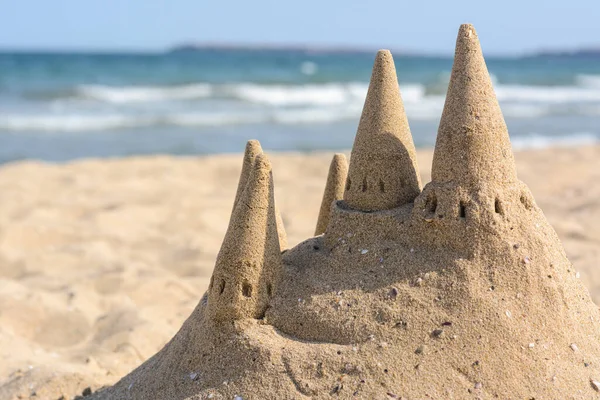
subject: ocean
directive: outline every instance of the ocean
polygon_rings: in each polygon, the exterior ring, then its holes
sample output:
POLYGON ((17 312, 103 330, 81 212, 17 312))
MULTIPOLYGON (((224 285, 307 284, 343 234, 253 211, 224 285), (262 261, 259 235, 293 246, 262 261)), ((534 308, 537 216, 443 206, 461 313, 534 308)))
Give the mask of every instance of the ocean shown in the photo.
MULTIPOLYGON (((0 162, 29 159, 60 162, 85 157, 113 157, 150 154, 192 155, 242 151, 247 139, 259 139, 265 149, 273 151, 302 151, 351 149, 367 88, 375 52, 327 51, 264 49, 204 48, 151 54, 25 53, 0 53, 0 162)), ((586 144, 600 142, 600 56, 564 54, 521 57, 487 57, 487 61, 510 133, 515 149, 586 144)), ((404 55, 396 51, 395 60, 406 110, 417 147, 433 146, 452 64, 452 57, 404 55)))

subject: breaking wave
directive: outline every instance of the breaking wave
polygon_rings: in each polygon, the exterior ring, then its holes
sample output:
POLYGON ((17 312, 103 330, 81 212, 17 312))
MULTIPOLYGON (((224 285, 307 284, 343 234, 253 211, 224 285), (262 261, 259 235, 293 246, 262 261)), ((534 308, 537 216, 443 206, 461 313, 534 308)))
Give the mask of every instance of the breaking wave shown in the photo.
MULTIPOLYGON (((330 82, 303 84, 274 84, 240 83, 219 84, 199 83, 175 86, 128 86, 80 85, 69 91, 37 93, 32 97, 38 101, 37 112, 19 113, 0 113, 0 131, 98 131, 149 127, 192 126, 218 126, 267 123, 288 125, 295 124, 320 124, 348 120, 358 121, 369 84, 362 82, 330 82)), ((521 119, 560 115, 591 116, 600 115, 600 75, 577 75, 575 85, 545 86, 497 84, 495 90, 505 117, 521 119)), ((448 77, 444 75, 442 79, 429 85, 414 83, 401 83, 401 92, 409 119, 435 121, 440 118, 445 100, 445 86, 448 77)))
MULTIPOLYGON (((304 105, 308 106, 341 105, 353 102, 363 102, 369 85, 362 82, 339 82, 337 83, 279 85, 248 83, 224 84, 213 84, 203 83, 175 86, 128 86, 80 85, 71 91, 44 93, 36 93, 30 96, 40 99, 51 100, 72 99, 89 100, 113 104, 143 103, 177 101, 216 99, 225 99, 271 106, 283 106, 304 105)), ((496 84, 495 90, 500 102, 530 102, 548 104, 600 102, 600 76, 592 75, 578 75, 575 85, 555 86, 547 86, 496 84)), ((401 90, 404 101, 408 103, 416 103, 429 98, 438 99, 444 96, 445 86, 436 81, 430 85, 415 83, 401 83, 401 90)))
POLYGON ((580 132, 567 135, 555 136, 549 136, 538 134, 533 134, 511 138, 512 147, 516 150, 533 149, 540 149, 554 147, 572 147, 588 145, 592 145, 600 143, 600 138, 592 133, 580 132))
POLYGON ((143 116, 122 114, 102 115, 85 115, 81 114, 61 115, 22 115, 16 114, 0 115, 0 131, 34 131, 77 132, 160 127, 203 127, 233 125, 269 123, 288 125, 311 123, 327 123, 357 118, 360 113, 360 108, 326 109, 312 108, 310 109, 286 110, 259 113, 253 112, 223 113, 193 112, 143 116))
POLYGON ((211 86, 207 84, 195 84, 176 87, 137 87, 133 86, 117 87, 98 85, 84 85, 78 86, 72 95, 67 95, 67 97, 78 97, 84 99, 90 99, 104 102, 117 104, 147 102, 178 100, 189 100, 209 97, 212 92, 211 86))

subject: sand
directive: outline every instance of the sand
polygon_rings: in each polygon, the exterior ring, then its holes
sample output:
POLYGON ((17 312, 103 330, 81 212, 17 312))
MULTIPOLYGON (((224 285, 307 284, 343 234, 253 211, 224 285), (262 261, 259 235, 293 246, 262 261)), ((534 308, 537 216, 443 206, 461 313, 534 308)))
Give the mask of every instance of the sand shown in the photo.
POLYGON ((240 182, 247 182, 233 211, 208 290, 176 335, 157 353, 115 384, 92 395, 93 399, 318 398, 589 398, 600 392, 600 313, 564 252, 558 237, 537 205, 528 187, 518 178, 508 134, 474 28, 463 24, 458 31, 454 63, 433 157, 432 180, 421 190, 415 151, 399 91, 391 54, 386 50, 378 52, 349 164, 343 199, 332 202, 326 232, 288 249, 279 242, 285 235, 275 204, 271 165, 266 154, 255 154, 249 143, 240 182))
MULTIPOLYGON (((48 390, 48 398, 71 397, 89 387, 112 384, 164 346, 190 314, 207 288, 219 248, 226 231, 241 167, 241 154, 192 158, 149 157, 114 160, 88 160, 59 165, 25 162, 0 167, 0 186, 6 195, 0 198, 1 221, 0 252, 0 399, 29 398, 32 392, 48 390)), ((530 187, 538 204, 558 233, 569 257, 596 303, 600 305, 600 226, 600 146, 565 149, 529 150, 515 153, 519 177, 530 187)), ((271 154, 278 202, 292 246, 313 235, 332 153, 271 154)), ((429 182, 432 150, 417 151, 422 181, 429 182)))
MULTIPOLYGON (((600 313, 581 282, 586 282, 597 297, 593 269, 597 261, 598 228, 592 223, 598 211, 597 147, 529 152, 518 155, 519 174, 517 178, 506 131, 472 26, 461 26, 449 93, 434 154, 419 154, 419 165, 433 165, 432 180, 412 199, 402 197, 414 189, 406 182, 429 182, 427 175, 417 176, 415 154, 404 134, 389 135, 382 121, 401 120, 398 110, 372 104, 399 104, 370 92, 354 147, 348 177, 361 176, 366 183, 357 194, 347 184, 343 200, 333 203, 325 235, 308 239, 281 253, 285 237, 277 220, 281 209, 290 244, 300 241, 300 226, 313 231, 330 155, 290 155, 272 160, 276 197, 268 156, 247 154, 241 187, 206 295, 200 298, 208 276, 198 276, 199 262, 217 236, 217 209, 231 210, 214 191, 221 190, 223 168, 237 169, 222 156, 198 160, 144 159, 77 164, 61 167, 18 165, 5 168, 0 178, 19 168, 41 181, 13 179, 14 186, 24 185, 36 196, 35 209, 17 194, 4 207, 15 223, 14 232, 3 230, 0 251, 12 274, 8 280, 10 308, 2 309, 2 351, 13 354, 9 362, 22 367, 1 386, 0 395, 48 398, 90 393, 102 384, 111 384, 157 350, 161 350, 113 386, 92 394, 94 399, 319 398, 597 398, 600 385, 600 313), (389 166, 376 150, 382 133, 395 143, 401 186, 393 186, 394 171, 374 168, 389 166), (555 224, 575 262, 590 260, 586 275, 572 266, 540 206, 556 218, 555 224), (110 183, 103 197, 91 176, 101 171, 110 183), (43 189, 55 181, 72 188, 50 197, 43 189), (384 187, 401 196, 402 202, 393 205, 384 187), (95 213, 76 201, 85 192, 95 213), (309 224, 310 203, 300 193, 316 193, 309 224), (132 198, 129 190, 154 178, 154 186, 137 187, 132 198), (161 349, 189 312, 178 333, 161 349), (112 278, 98 286, 99 275, 112 278), (197 241, 204 229, 207 241, 197 241), (35 310, 43 317, 32 322, 35 310), (534 195, 522 181, 531 182, 534 195), (70 219, 55 211, 72 213, 70 219)), ((389 83, 371 84, 384 92, 389 83)), ((373 77, 380 77, 376 60, 373 77)))
POLYGON ((347 160, 344 154, 340 153, 336 153, 333 157, 330 165, 319 213, 314 234, 316 236, 323 234, 326 230, 329 223, 331 212, 331 204, 335 201, 342 200, 343 198, 347 180, 348 166, 347 160))

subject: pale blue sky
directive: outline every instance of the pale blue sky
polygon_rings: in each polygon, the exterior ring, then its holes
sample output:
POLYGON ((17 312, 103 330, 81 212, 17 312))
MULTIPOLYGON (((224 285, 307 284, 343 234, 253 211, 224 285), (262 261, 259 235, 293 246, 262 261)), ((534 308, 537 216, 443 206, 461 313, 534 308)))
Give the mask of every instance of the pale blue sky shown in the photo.
POLYGON ((475 24, 486 51, 490 53, 510 53, 552 48, 600 47, 600 0, 465 0, 461 1, 431 0, 394 1, 362 0, 247 0, 241 1, 207 0, 0 0, 0 48, 23 49, 121 49, 160 50, 182 42, 208 42, 229 43, 335 45, 375 48, 385 47, 435 53, 451 53, 457 28, 463 21, 475 24))

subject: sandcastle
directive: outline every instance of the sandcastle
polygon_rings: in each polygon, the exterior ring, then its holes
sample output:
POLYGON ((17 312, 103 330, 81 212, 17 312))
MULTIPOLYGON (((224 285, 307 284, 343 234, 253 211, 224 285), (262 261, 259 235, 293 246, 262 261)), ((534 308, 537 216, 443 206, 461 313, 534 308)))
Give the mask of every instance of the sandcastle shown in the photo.
POLYGON ((377 53, 371 82, 349 164, 339 154, 333 160, 316 231, 317 235, 290 249, 285 249, 285 235, 275 204, 271 166, 257 142, 249 141, 232 215, 208 291, 174 338, 158 353, 113 386, 93 394, 96 399, 293 399, 316 398, 410 399, 434 398, 587 399, 600 397, 600 314, 566 257, 561 244, 525 185, 518 180, 507 129, 494 93, 474 28, 465 24, 459 29, 453 69, 435 148, 431 182, 422 189, 412 140, 399 92, 393 59, 387 50, 377 53))

